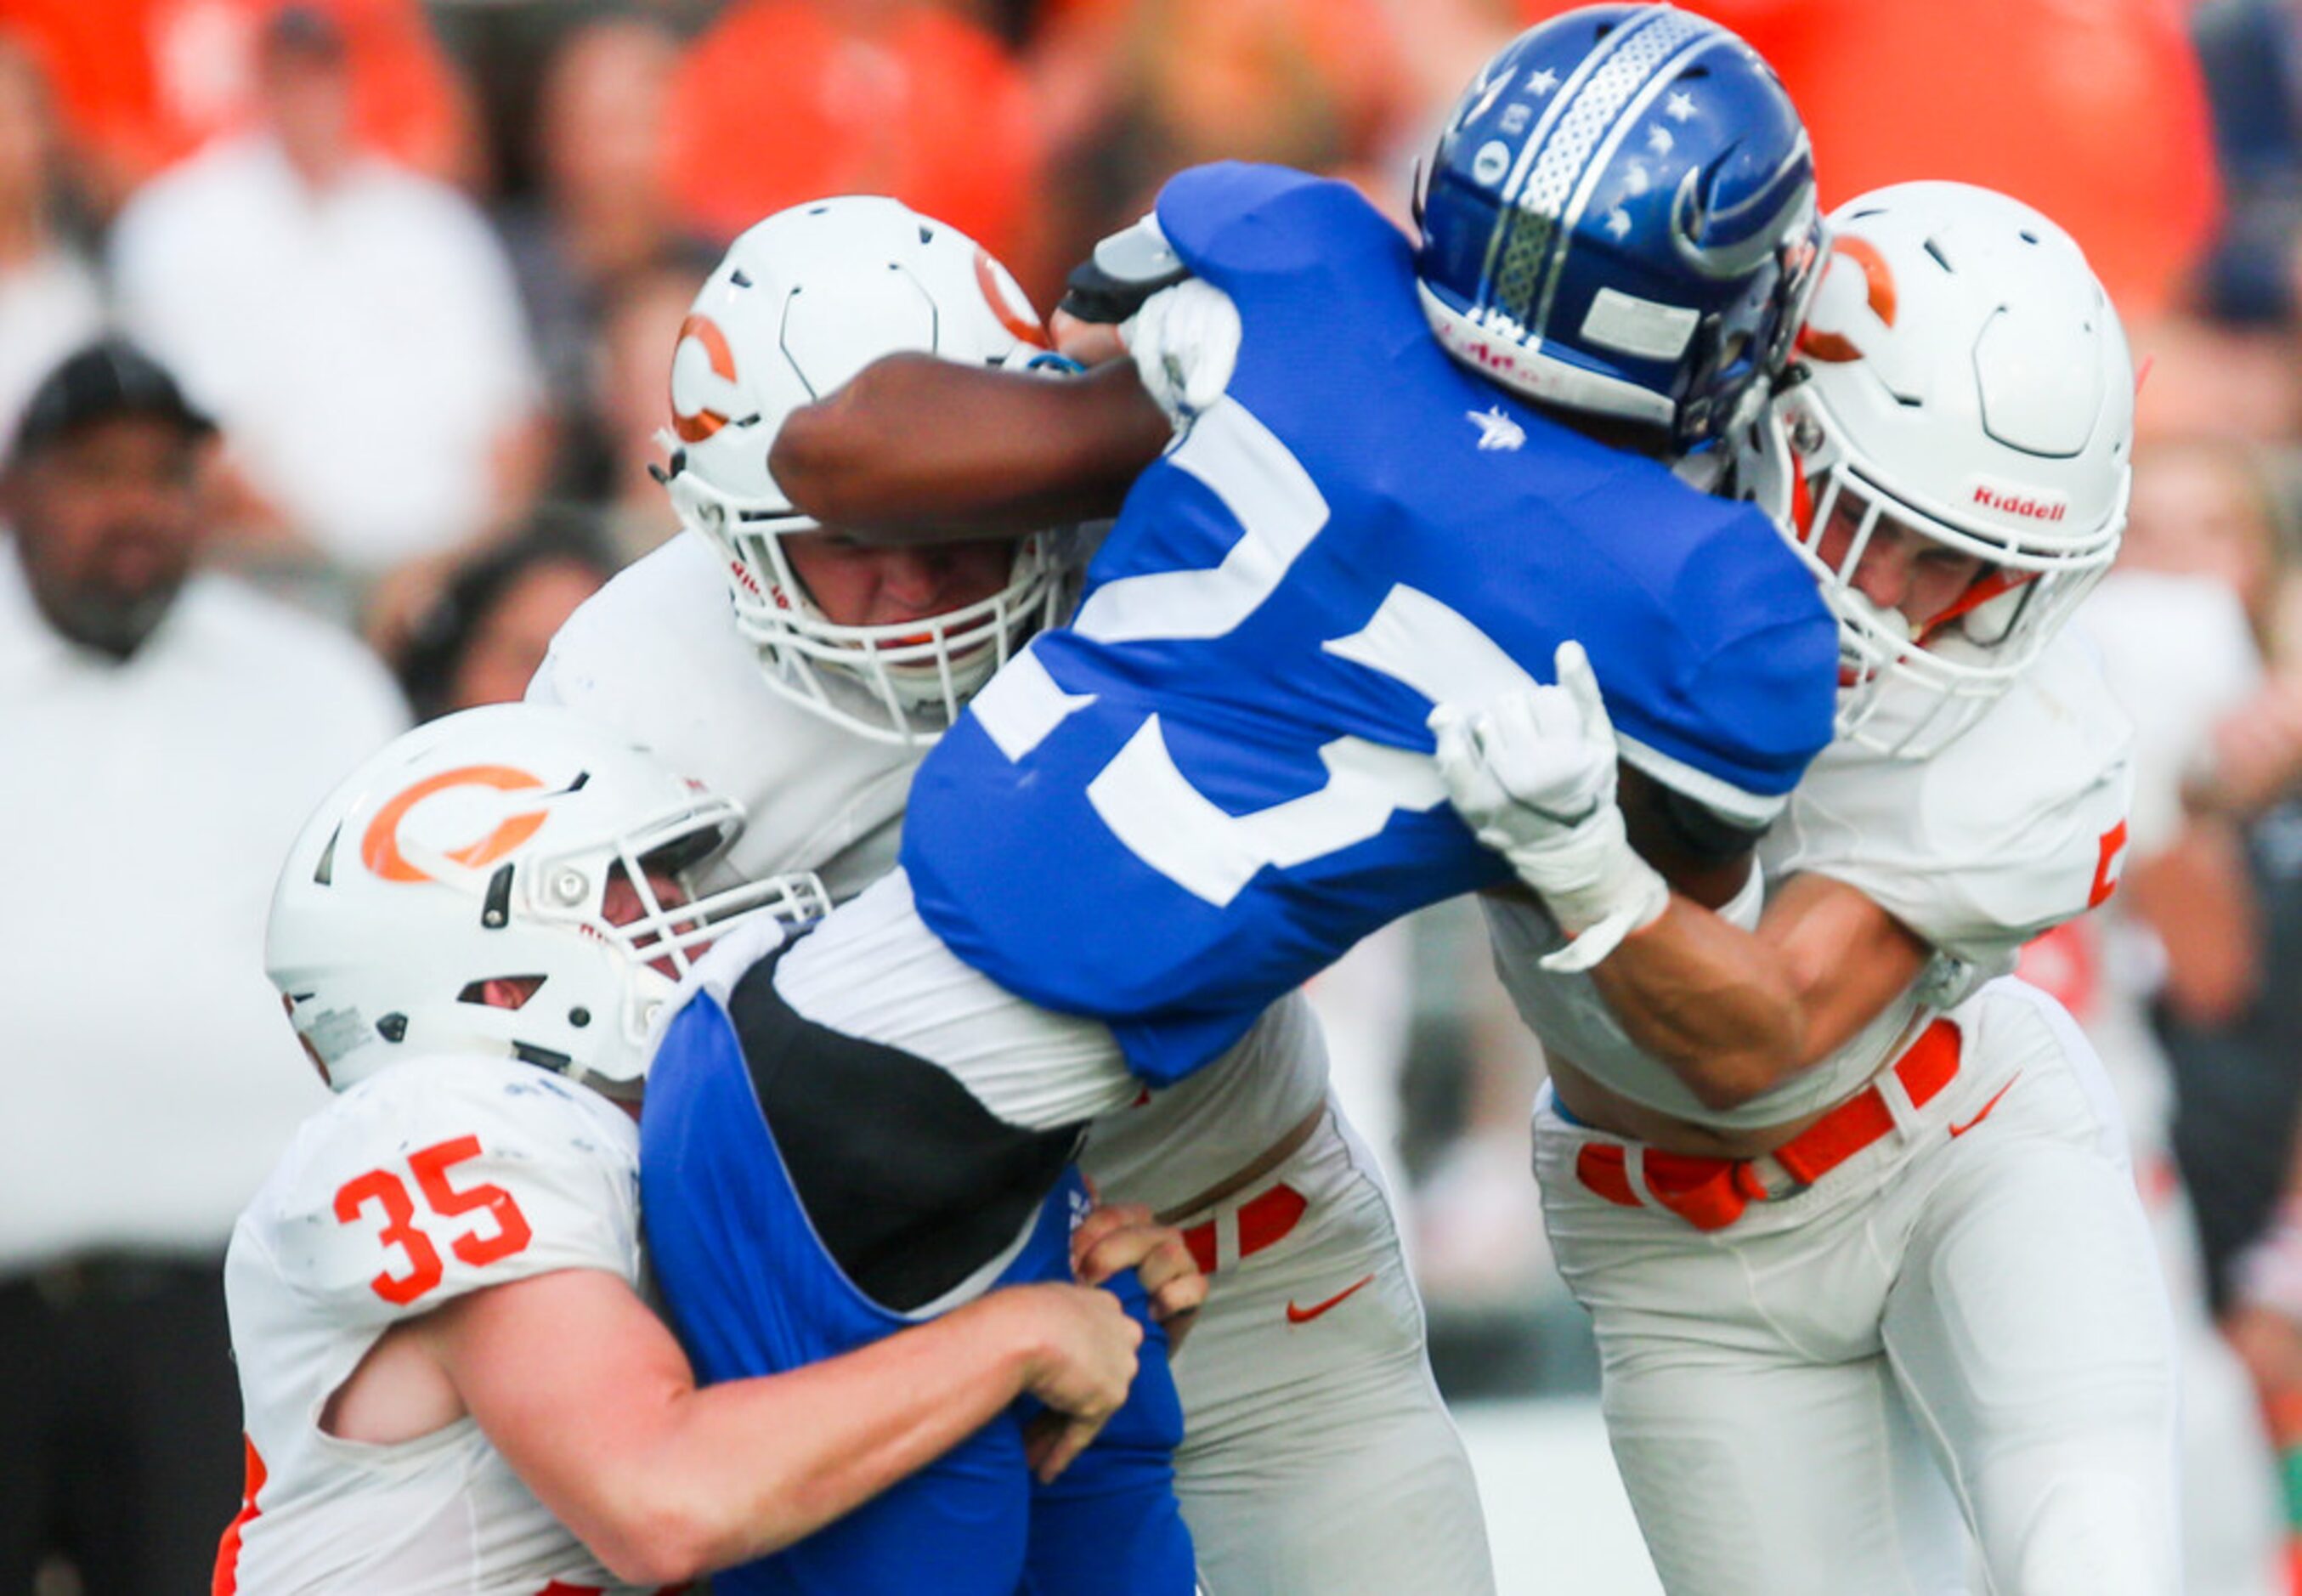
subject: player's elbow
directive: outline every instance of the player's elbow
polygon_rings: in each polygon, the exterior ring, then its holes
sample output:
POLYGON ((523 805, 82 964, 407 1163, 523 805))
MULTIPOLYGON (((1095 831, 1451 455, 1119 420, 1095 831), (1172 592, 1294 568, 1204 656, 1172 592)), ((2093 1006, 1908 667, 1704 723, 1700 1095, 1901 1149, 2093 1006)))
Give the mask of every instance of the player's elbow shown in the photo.
POLYGON ((709 1491, 630 1476, 619 1487, 607 1510, 584 1527, 583 1538, 595 1557, 621 1582, 642 1586, 674 1585, 699 1578, 718 1568, 761 1554, 755 1539, 756 1526, 734 1522, 732 1513, 715 1513, 709 1491))
POLYGON ((714 1560, 709 1528, 682 1508, 668 1506, 660 1509, 641 1508, 626 1513, 611 1529, 585 1537, 588 1549, 619 1582, 642 1587, 676 1584, 697 1579, 722 1564, 714 1560))
POLYGON ((1734 1046, 1708 1047, 1684 1054, 1676 1061, 1680 1078, 1704 1109, 1718 1113, 1739 1109, 1781 1084, 1805 1064, 1801 1030, 1795 1026, 1763 1028, 1734 1046))
POLYGON ((844 525, 839 498, 843 483, 853 477, 861 449, 853 435, 855 429, 835 401, 824 401, 800 407, 786 417, 769 451, 769 469, 774 481, 790 504, 827 525, 844 525))
POLYGON ((1781 1079, 1782 1072, 1770 1059, 1740 1054, 1724 1059, 1715 1058, 1706 1061, 1703 1067, 1681 1072, 1684 1082, 1704 1109, 1717 1113, 1739 1109, 1763 1094, 1781 1079))
POLYGON ((828 397, 794 410, 786 418, 769 450, 769 468, 773 480, 791 504, 824 525, 858 530, 884 518, 884 481, 901 445, 889 423, 918 402, 918 361, 933 357, 895 355, 873 362, 828 397))
POLYGON ((716 1570, 779 1551, 835 1516, 811 1514, 805 1506, 804 1481, 772 1482, 768 1491, 748 1488, 732 1494, 716 1494, 705 1484, 655 1489, 636 1482, 620 1493, 608 1522, 592 1524, 584 1539, 596 1558, 622 1582, 643 1586, 674 1585, 697 1579, 716 1570))

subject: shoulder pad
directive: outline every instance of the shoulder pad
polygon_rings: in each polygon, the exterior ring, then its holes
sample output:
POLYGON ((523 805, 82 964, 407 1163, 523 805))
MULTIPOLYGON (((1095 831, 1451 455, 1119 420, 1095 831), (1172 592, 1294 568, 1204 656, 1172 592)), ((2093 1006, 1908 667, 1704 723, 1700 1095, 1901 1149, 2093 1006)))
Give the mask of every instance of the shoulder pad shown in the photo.
POLYGON ((381 1323, 427 1311, 469 1291, 566 1267, 594 1267, 635 1279, 637 1260, 635 1128, 605 1100, 527 1066, 463 1059, 395 1065, 348 1093, 301 1130, 281 1173, 249 1214, 286 1281, 303 1297, 354 1323, 381 1323))
POLYGON ((1761 849, 1770 876, 1810 870, 1854 885, 1941 952, 1987 969, 2015 946, 2102 902, 2115 886, 2123 853, 2132 785, 2130 727, 2083 652, 2066 638, 2056 642, 1979 721, 1928 760, 1898 760, 1835 746, 1794 794, 1788 818, 1761 849))
POLYGON ((1281 166, 1231 161, 1190 168, 1172 178, 1159 193, 1155 215, 1168 244, 1193 273, 1231 290, 1245 280, 1268 274, 1282 279, 1289 292, 1302 292, 1301 273, 1323 276, 1361 270, 1366 249, 1381 249, 1402 275, 1410 268, 1412 248, 1406 236, 1351 185, 1281 166))

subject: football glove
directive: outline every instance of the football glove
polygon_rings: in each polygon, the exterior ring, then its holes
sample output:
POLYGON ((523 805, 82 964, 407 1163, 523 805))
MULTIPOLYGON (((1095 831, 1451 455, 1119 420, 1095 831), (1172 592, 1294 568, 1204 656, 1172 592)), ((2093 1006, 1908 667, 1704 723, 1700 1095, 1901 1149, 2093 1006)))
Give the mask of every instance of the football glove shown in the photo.
POLYGON ((1561 643, 1555 656, 1558 685, 1526 686, 1474 708, 1441 703, 1429 716, 1438 768, 1454 808, 1482 844, 1503 854, 1524 882, 1536 892, 1571 941, 1541 961, 1546 970, 1587 970, 1616 949, 1625 937, 1658 919, 1668 905, 1670 893, 1663 879, 1631 849, 1616 797, 1617 752, 1611 726, 1594 673, 1580 643, 1561 643))
POLYGON ((1153 295, 1120 330, 1146 390, 1179 429, 1221 399, 1234 372, 1241 338, 1241 324, 1235 304, 1225 292, 1201 280, 1190 279, 1153 295))

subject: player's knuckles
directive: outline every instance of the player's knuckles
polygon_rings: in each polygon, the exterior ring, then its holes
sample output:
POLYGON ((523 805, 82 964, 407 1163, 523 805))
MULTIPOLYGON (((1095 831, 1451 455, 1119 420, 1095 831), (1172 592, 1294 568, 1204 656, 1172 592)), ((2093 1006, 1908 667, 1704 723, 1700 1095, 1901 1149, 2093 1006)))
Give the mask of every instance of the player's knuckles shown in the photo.
POLYGON ((1081 1284, 1098 1286, 1114 1275, 1132 1267, 1140 1260, 1142 1248, 1127 1232, 1102 1239, 1085 1251, 1074 1254, 1074 1271, 1081 1284))
POLYGON ((1146 1289, 1156 1295, 1165 1293, 1185 1281, 1202 1280, 1197 1266, 1177 1238, 1161 1238, 1136 1264, 1136 1275, 1146 1289))
POLYGON ((1072 1233, 1071 1247, 1075 1260, 1091 1250, 1107 1237, 1121 1231, 1147 1222, 1150 1217, 1149 1211, 1138 1205, 1103 1205, 1091 1210, 1072 1233))
POLYGON ((1155 1291, 1155 1300, 1162 1311, 1162 1317, 1170 1317, 1195 1312, 1206 1303, 1208 1294, 1208 1281, 1194 1268, 1190 1273, 1164 1282, 1155 1291))

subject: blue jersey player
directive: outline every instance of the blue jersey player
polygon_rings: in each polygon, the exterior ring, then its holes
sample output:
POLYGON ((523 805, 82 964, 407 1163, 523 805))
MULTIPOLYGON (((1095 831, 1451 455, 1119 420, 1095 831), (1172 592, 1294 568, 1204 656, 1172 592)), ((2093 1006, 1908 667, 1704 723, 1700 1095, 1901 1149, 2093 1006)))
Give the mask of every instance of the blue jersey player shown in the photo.
MULTIPOLYGON (((1714 24, 1662 6, 1582 11, 1529 31, 1490 63, 1449 122, 1424 194, 1419 251, 1349 189, 1279 169, 1222 165, 1183 173, 1164 190, 1149 230, 1099 256, 1090 287, 1113 315, 1134 315, 1136 357, 1063 383, 896 357, 786 423, 769 461, 788 498, 824 524, 898 537, 970 536, 1117 512, 1076 617, 1009 664, 928 759, 912 791, 903 866, 741 985, 752 1012, 695 1004, 664 1041, 645 1137, 651 1227, 706 1238, 740 1207, 729 1103, 764 1112, 797 1202, 841 1276, 895 1312, 1005 1278, 1029 1256, 1080 1122, 1254 1041, 1265 1007, 1375 928, 1417 907, 1511 875, 1454 817, 1432 760, 1432 706, 1549 676, 1570 639, 1588 651, 1620 738, 1631 836, 1668 878, 1716 902, 1742 879, 1748 846, 1832 732, 1836 634, 1809 576, 1757 511, 1701 495, 1660 462, 1705 447, 1751 416, 1784 356, 1813 260, 1816 226, 1807 141, 1777 80, 1743 44, 1714 24)), ((1593 962, 1660 906, 1594 881, 1573 953, 1593 962)))

